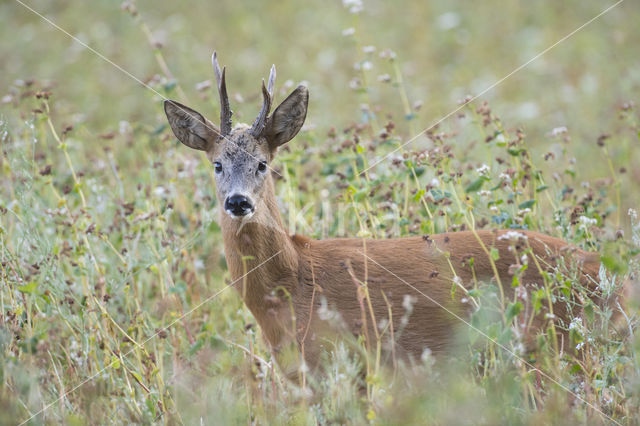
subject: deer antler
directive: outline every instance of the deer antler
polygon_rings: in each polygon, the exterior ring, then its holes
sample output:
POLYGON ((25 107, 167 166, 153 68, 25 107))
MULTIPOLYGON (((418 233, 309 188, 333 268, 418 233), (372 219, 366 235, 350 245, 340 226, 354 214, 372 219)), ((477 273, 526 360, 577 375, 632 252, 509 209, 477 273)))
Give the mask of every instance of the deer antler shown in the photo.
POLYGON ((254 122, 251 129, 251 134, 258 138, 265 127, 270 110, 272 101, 276 75, 276 70, 275 65, 272 65, 267 88, 263 78, 262 83, 263 105, 258 116, 254 122))
POLYGON ((212 62, 217 82, 221 108, 220 115, 220 127, 222 136, 229 134, 232 128, 232 122, 231 118, 233 113, 229 105, 229 101, 226 87, 225 74, 226 66, 221 71, 217 59, 217 52, 214 51, 212 58, 212 62))

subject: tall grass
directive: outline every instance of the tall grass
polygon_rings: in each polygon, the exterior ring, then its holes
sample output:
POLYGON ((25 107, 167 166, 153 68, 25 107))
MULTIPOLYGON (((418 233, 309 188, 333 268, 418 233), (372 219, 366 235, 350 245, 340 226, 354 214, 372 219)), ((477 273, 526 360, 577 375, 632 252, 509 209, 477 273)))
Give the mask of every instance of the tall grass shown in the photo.
MULTIPOLYGON (((458 113, 425 131, 431 116, 413 95, 402 54, 375 46, 362 13, 337 12, 346 31, 341 46, 357 67, 341 71, 350 76, 352 92, 340 94, 360 103, 359 112, 322 122, 322 111, 311 111, 310 125, 277 156, 277 193, 288 228, 318 238, 345 236, 385 238, 469 229, 537 229, 601 255, 600 290, 616 291, 627 278, 634 289, 622 309, 627 318, 624 333, 610 326, 612 311, 594 306, 569 264, 546 276, 545 287, 529 295, 516 291, 513 301, 502 298, 496 285, 481 283, 466 297, 477 306, 470 320, 474 330, 460 324, 460 352, 440 359, 427 352, 412 362, 379 359, 377 338, 334 341, 323 376, 306 375, 304 388, 287 381, 275 365, 252 316, 228 284, 211 166, 175 142, 160 112, 159 97, 141 90, 148 116, 108 114, 109 132, 68 111, 82 107, 50 81, 22 79, 11 84, 2 110, 0 179, 0 422, 12 424, 28 420, 32 423, 261 423, 326 424, 342 423, 421 424, 636 423, 640 405, 640 342, 636 337, 640 236, 637 214, 639 129, 637 109, 630 99, 607 105, 600 134, 537 123, 547 131, 530 133, 522 126, 503 120, 486 100, 445 102, 447 112, 460 106, 458 113), (550 317, 547 330, 538 337, 539 350, 531 354, 523 352, 521 329, 530 319, 524 305, 539 309, 553 300, 583 307, 583 313, 566 325, 550 317), (559 328, 567 328, 578 353, 560 352, 553 337, 559 328)), ((183 84, 143 14, 128 2, 122 15, 149 45, 155 75, 147 83, 166 98, 201 98, 215 106, 215 95, 206 83, 193 90, 183 84)), ((526 251, 518 253, 513 284, 524 269, 538 267, 526 251)), ((417 301, 408 299, 405 311, 391 313, 399 328, 417 301)), ((236 110, 252 109, 236 98, 236 110)))

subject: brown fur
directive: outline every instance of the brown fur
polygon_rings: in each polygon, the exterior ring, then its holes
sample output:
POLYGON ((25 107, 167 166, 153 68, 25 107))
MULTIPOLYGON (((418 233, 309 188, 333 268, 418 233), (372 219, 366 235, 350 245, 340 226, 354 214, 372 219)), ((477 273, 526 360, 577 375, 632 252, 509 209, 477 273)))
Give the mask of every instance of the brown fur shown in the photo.
MULTIPOLYGON (((216 190, 219 203, 223 207, 228 197, 242 195, 252 210, 239 216, 232 212, 221 209, 221 224, 228 267, 236 288, 255 317, 282 368, 289 377, 296 377, 300 359, 298 351, 302 352, 306 363, 312 367, 317 366, 329 333, 344 332, 357 335, 363 332, 370 340, 375 336, 377 323, 388 318, 390 307, 395 331, 395 352, 401 356, 419 357, 426 348, 438 354, 451 350, 455 337, 454 329, 467 320, 472 307, 459 287, 453 297, 454 276, 464 288, 472 288, 476 281, 499 281, 506 300, 514 300, 510 269, 524 249, 530 247, 529 267, 520 278, 527 292, 545 286, 540 271, 552 271, 557 263, 578 264, 580 282, 595 291, 592 279, 598 279, 599 255, 569 248, 562 240, 535 232, 525 231, 526 241, 511 241, 501 238, 507 231, 471 231, 385 240, 344 239, 312 240, 302 236, 289 237, 284 230, 275 197, 273 178, 264 165, 271 162, 279 146, 293 138, 302 126, 307 113, 308 91, 301 85, 269 116, 276 68, 271 71, 268 89, 263 86, 264 103, 259 118, 250 130, 247 126, 232 128, 224 78, 214 54, 214 64, 220 93, 223 125, 220 129, 195 111, 172 101, 165 102, 165 111, 174 134, 187 146, 206 151, 208 157, 216 166, 216 190), (406 327, 400 327, 400 319, 406 312, 404 300, 412 296, 415 304, 406 327), (341 318, 338 326, 319 310, 323 304, 339 313, 341 318), (497 278, 487 251, 496 248, 500 257, 495 262, 497 278), (368 290, 369 300, 362 299, 365 284, 368 290), (473 271, 468 264, 472 257, 474 262, 473 271)), ((535 336, 549 321, 548 311, 553 308, 554 320, 567 325, 574 313, 568 311, 566 302, 556 302, 551 308, 546 306, 525 331, 524 344, 533 349, 535 336)), ((599 304, 611 303, 593 296, 599 304)), ((561 336, 561 344, 568 341, 566 333, 561 336)))
MULTIPOLYGON (((465 287, 473 287, 473 276, 467 260, 472 256, 477 280, 488 281, 495 279, 488 257, 472 231, 432 235, 428 238, 412 237, 385 240, 341 239, 313 240, 299 235, 287 236, 279 221, 272 183, 263 194, 268 208, 261 213, 276 219, 278 226, 264 226, 254 222, 239 229, 237 222, 222 216, 222 227, 228 264, 233 280, 240 279, 245 272, 272 258, 238 282, 236 287, 258 322, 268 343, 276 351, 293 343, 300 349, 304 346, 305 362, 312 367, 318 363, 323 347, 322 333, 334 328, 321 319, 318 313, 322 298, 326 298, 327 305, 340 313, 346 331, 359 335, 362 329, 362 311, 353 277, 367 283, 375 318, 379 321, 388 317, 388 307, 382 293, 386 296, 397 322, 404 312, 403 301, 406 294, 415 297, 415 304, 407 326, 397 341, 396 352, 401 355, 419 357, 426 348, 435 353, 442 353, 451 348, 455 337, 453 330, 461 324, 452 312, 466 320, 471 308, 470 303, 462 303, 463 291, 457 291, 455 299, 451 297, 453 274, 444 253, 449 252, 451 262, 465 287), (296 330, 294 334, 291 307, 295 313, 296 330), (242 256, 253 256, 243 267, 242 256), (291 305, 285 295, 290 295, 291 305)), ((563 241, 537 232, 522 231, 544 270, 552 270, 561 256, 569 265, 575 261, 579 266, 583 284, 594 287, 589 277, 597 280, 600 263, 598 255, 571 248, 563 241)), ((508 232, 483 230, 476 233, 487 249, 494 247, 499 251, 499 259, 495 262, 507 300, 513 299, 512 276, 508 273, 509 267, 518 261, 509 247, 517 244, 497 237, 508 232)), ((520 278, 527 289, 543 287, 543 280, 531 258, 528 268, 520 278)), ((548 321, 544 318, 549 309, 545 306, 528 331, 525 340, 527 346, 532 348, 534 335, 548 321)), ((556 318, 567 326, 571 318, 564 302, 553 306, 556 318)), ((365 308, 369 336, 374 336, 369 310, 365 308)), ((282 366, 287 371, 296 371, 292 366, 282 366)), ((521 243, 520 254, 526 243, 521 243)))

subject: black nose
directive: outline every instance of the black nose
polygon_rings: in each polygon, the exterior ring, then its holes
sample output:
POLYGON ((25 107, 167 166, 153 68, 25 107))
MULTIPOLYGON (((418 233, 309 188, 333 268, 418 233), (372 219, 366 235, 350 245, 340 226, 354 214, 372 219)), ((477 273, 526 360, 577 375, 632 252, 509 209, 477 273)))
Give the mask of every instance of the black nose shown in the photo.
POLYGON ((249 200, 245 196, 241 195, 234 195, 227 198, 225 202, 225 210, 235 216, 245 216, 253 211, 253 206, 249 200))

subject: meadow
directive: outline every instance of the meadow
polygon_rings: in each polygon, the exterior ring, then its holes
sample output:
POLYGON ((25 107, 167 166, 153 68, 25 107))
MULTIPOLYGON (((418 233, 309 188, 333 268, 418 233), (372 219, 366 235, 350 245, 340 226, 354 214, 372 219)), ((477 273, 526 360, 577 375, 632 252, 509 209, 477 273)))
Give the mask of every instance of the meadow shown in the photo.
MULTIPOLYGON (((640 305, 640 106, 640 4, 631 0, 618 2, 584 1, 418 1, 282 1, 208 2, 10 0, 0 3, 0 309, 0 424, 624 424, 640 424, 640 340, 636 334, 640 305), (507 303, 496 313, 496 286, 486 282, 470 295, 477 307, 468 326, 460 325, 461 352, 442 359, 428 353, 410 362, 374 363, 370 342, 335 340, 322 377, 308 376, 303 387, 286 380, 273 361, 254 319, 230 284, 220 230, 213 169, 204 156, 179 144, 168 127, 161 103, 166 98, 184 102, 217 122, 219 107, 210 57, 215 48, 226 71, 235 122, 252 122, 261 104, 260 83, 273 63, 277 66, 276 104, 301 81, 310 88, 309 114, 301 133, 279 152, 275 165, 278 201, 288 230, 315 238, 344 237, 386 238, 472 229, 528 229, 541 231, 601 256, 599 290, 608 295, 628 280, 632 291, 620 309, 627 320, 623 334, 608 325, 612 311, 594 306, 570 264, 548 276, 545 289, 507 303), (583 313, 566 325, 550 319, 534 353, 523 352, 519 324, 526 323, 524 304, 538 308, 558 299, 583 306, 583 313), (576 354, 559 351, 552 337, 558 328, 569 329, 576 354)), ((398 318, 410 318, 412 300, 398 318)))

